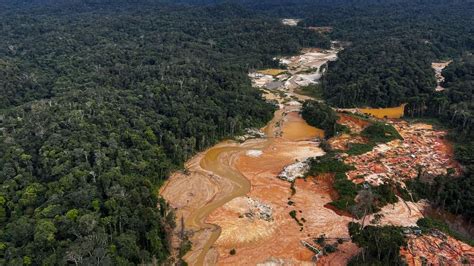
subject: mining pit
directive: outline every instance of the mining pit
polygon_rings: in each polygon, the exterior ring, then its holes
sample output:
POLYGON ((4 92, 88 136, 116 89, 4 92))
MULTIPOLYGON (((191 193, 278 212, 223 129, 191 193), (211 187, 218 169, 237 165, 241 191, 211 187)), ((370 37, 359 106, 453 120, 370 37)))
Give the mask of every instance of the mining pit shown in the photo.
MULTIPOLYGON (((253 86, 262 90, 266 100, 277 104, 279 108, 270 122, 260 130, 253 129, 234 140, 224 141, 195 156, 186 163, 185 170, 174 173, 159 192, 175 210, 177 225, 172 240, 172 253, 177 256, 181 239, 186 236, 192 243, 192 249, 182 258, 191 265, 314 265, 315 259, 321 265, 345 265, 360 249, 350 241, 347 225, 351 221, 358 221, 349 214, 330 207, 329 203, 339 196, 332 186, 334 175, 328 174, 314 177, 300 178, 308 158, 325 155, 319 145, 325 131, 309 126, 300 116, 301 102, 312 98, 295 92, 299 87, 318 83, 321 76, 326 70, 328 61, 336 60, 340 47, 328 50, 304 49, 300 55, 280 59, 281 63, 287 65, 286 72, 271 70, 249 73, 253 86), (329 240, 342 242, 334 253, 323 256, 316 256, 313 239, 324 234, 329 240)), ((355 166, 355 170, 348 172, 349 179, 356 183, 367 182, 378 184, 388 179, 400 181, 416 177, 416 165, 421 166, 427 173, 442 174, 446 166, 454 169, 457 174, 460 170, 444 137, 447 132, 435 130, 427 124, 412 124, 396 119, 381 119, 391 124, 399 131, 404 139, 378 145, 374 150, 361 155, 344 157, 345 162, 355 166)), ((411 265, 419 265, 420 258, 434 259, 433 251, 445 255, 448 262, 467 260, 473 263, 471 246, 449 239, 448 244, 451 254, 424 244, 432 235, 409 239, 409 250, 401 250, 411 265)), ((419 218, 423 217, 423 211, 428 204, 424 202, 416 203, 400 201, 395 204, 385 206, 380 212, 381 218, 377 220, 372 216, 365 217, 366 224, 373 220, 382 225, 414 226, 419 218)), ((340 113, 339 123, 344 124, 351 130, 351 134, 343 134, 329 140, 331 146, 346 151, 351 143, 365 143, 365 138, 355 136, 371 123, 348 114, 340 113)), ((282 21, 288 25, 295 25, 296 21, 282 21)))

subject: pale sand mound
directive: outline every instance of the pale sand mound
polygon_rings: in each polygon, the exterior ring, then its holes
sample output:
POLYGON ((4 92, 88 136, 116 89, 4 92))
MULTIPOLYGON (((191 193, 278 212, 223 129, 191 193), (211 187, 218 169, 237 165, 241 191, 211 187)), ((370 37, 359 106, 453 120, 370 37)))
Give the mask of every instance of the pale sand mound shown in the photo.
POLYGON ((217 245, 227 248, 236 248, 247 243, 264 239, 274 233, 275 227, 275 223, 271 214, 271 207, 260 202, 246 197, 238 197, 222 206, 219 211, 219 215, 213 219, 213 223, 219 224, 222 229, 219 238, 216 242, 217 245), (262 210, 258 206, 263 206, 270 209, 270 212, 268 216, 262 216, 262 210))
POLYGON ((290 144, 294 147, 292 148, 285 147, 279 150, 280 144, 285 145, 283 140, 278 146, 274 146, 274 151, 277 151, 280 156, 290 157, 294 159, 294 161, 303 161, 309 158, 322 156, 326 153, 319 147, 319 142, 307 141, 300 141, 295 144, 290 144))
MULTIPOLYGON (((383 207, 377 214, 382 214, 383 216, 380 220, 380 225, 384 225, 405 226, 407 227, 412 226, 416 226, 416 222, 423 217, 422 211, 425 203, 421 202, 420 203, 406 202, 405 203, 400 197, 398 202, 394 204, 390 204, 383 207)), ((374 215, 368 215, 366 218, 367 223, 366 224, 374 219, 374 215)))
POLYGON ((259 157, 264 153, 260 150, 249 150, 246 152, 246 156, 253 157, 259 157))

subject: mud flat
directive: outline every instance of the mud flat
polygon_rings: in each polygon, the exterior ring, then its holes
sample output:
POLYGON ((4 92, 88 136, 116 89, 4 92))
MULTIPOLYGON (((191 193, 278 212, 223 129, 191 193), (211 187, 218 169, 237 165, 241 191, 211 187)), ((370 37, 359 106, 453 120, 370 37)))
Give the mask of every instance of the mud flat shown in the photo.
MULTIPOLYGON (((186 163, 186 171, 175 173, 160 190, 160 194, 166 199, 175 210, 178 224, 174 239, 187 235, 192 243, 192 250, 183 258, 192 265, 237 264, 253 264, 274 259, 295 262, 310 262, 314 254, 300 243, 301 239, 316 236, 323 233, 347 237, 347 224, 350 218, 343 218, 323 206, 331 201, 330 192, 314 193, 319 189, 316 182, 297 180, 294 186, 296 192, 292 193, 291 184, 277 177, 284 167, 307 158, 324 155, 316 139, 323 137, 324 132, 306 124, 299 114, 302 100, 306 98, 293 92, 292 80, 298 71, 306 71, 304 75, 314 75, 312 82, 318 82, 320 67, 312 69, 316 66, 322 66, 331 58, 335 57, 336 50, 322 51, 307 50, 302 56, 287 59, 293 70, 275 77, 276 72, 249 74, 255 87, 265 88, 268 84, 280 81, 275 88, 267 89, 266 98, 279 102, 280 108, 266 127, 262 129, 267 137, 248 140, 241 143, 225 141, 197 155, 186 163), (288 214, 292 210, 298 212, 299 220, 306 221, 302 227, 288 214), (236 249, 236 255, 230 255, 230 249, 236 249), (286 235, 285 241, 276 241, 286 235)), ((173 241, 176 253, 179 241, 173 241)))
MULTIPOLYGON (((290 184, 276 177, 285 166, 299 160, 304 160, 309 157, 320 156, 324 153, 313 140, 318 134, 317 130, 309 129, 300 116, 290 113, 289 117, 279 122, 284 124, 285 122, 303 124, 303 130, 296 136, 291 134, 287 138, 273 138, 249 140, 241 144, 233 142, 224 142, 198 155, 186 164, 188 174, 178 173, 174 174, 163 188, 161 194, 176 210, 178 220, 183 217, 185 227, 193 244, 193 248, 184 259, 194 265, 229 263, 241 261, 241 255, 249 256, 247 262, 259 262, 254 246, 265 241, 269 249, 274 247, 273 241, 285 231, 294 237, 294 241, 284 241, 285 246, 275 250, 274 255, 283 256, 280 252, 296 244, 301 254, 290 253, 286 254, 286 259, 294 259, 294 256, 303 260, 310 260, 312 253, 298 244, 299 238, 308 233, 299 231, 299 227, 288 214, 288 199, 291 195, 290 184), (251 210, 256 201, 266 215, 251 210), (227 261, 230 248, 238 248, 238 253, 227 261), (256 253, 245 255, 244 249, 256 253), (258 149, 258 156, 253 156, 258 149), (215 245, 216 251, 210 247, 215 245)), ((321 202, 319 207, 331 214, 337 216, 323 207, 331 198, 321 201, 318 195, 302 190, 293 196, 300 209, 308 213, 308 217, 317 210, 308 202, 317 201, 321 202), (306 201, 311 196, 312 200, 306 201)), ((272 128, 280 127, 268 125, 272 128)), ((321 232, 326 230, 320 227, 321 232)))
MULTIPOLYGON (((179 251, 179 239, 185 236, 192 242, 192 248, 183 259, 191 265, 312 265, 315 253, 303 245, 304 241, 309 243, 322 234, 331 239, 345 239, 336 252, 318 259, 322 265, 345 265, 351 257, 359 252, 358 247, 349 241, 347 226, 349 222, 355 220, 349 215, 327 207, 337 196, 332 185, 332 175, 294 179, 293 183, 278 177, 286 167, 300 163, 311 157, 324 156, 319 144, 324 132, 307 124, 299 114, 302 102, 310 97, 295 93, 295 89, 308 84, 317 84, 326 67, 328 61, 337 59, 338 48, 329 50, 305 49, 301 55, 279 59, 289 67, 284 73, 248 73, 253 85, 263 91, 265 99, 278 105, 279 109, 275 113, 273 119, 252 138, 243 137, 238 141, 224 141, 197 155, 187 162, 185 171, 174 173, 159 192, 175 210, 178 224, 172 242, 174 255, 179 251)), ((383 182, 384 178, 396 179, 413 178, 417 173, 413 164, 419 164, 429 173, 436 174, 447 165, 457 169, 444 138, 445 132, 436 131, 426 124, 410 124, 397 120, 388 120, 400 133, 404 139, 377 146, 373 151, 357 156, 346 157, 346 163, 355 165, 356 169, 347 173, 354 182, 383 182)), ((413 226, 419 218, 423 217, 422 204, 400 201, 396 204, 386 206, 381 210, 382 217, 377 223, 383 225, 413 226)), ((359 132, 369 124, 366 120, 359 120, 350 115, 341 115, 340 122, 346 125, 354 132, 359 132)), ((336 142, 343 151, 351 143, 364 143, 365 139, 342 134, 336 142)), ((366 224, 375 217, 368 216, 366 224)), ((414 258, 419 253, 410 253, 414 258)))

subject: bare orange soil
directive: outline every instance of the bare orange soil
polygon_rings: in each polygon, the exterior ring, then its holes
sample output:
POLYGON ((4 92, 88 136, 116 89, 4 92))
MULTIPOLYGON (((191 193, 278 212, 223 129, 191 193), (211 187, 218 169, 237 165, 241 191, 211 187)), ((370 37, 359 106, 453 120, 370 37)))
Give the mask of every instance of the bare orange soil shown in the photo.
POLYGON ((360 248, 355 244, 351 242, 346 242, 338 246, 338 251, 334 253, 331 253, 326 256, 321 256, 316 265, 333 266, 346 265, 347 263, 351 258, 351 257, 360 252, 360 248))
POLYGON ((446 169, 451 168, 455 170, 455 173, 459 174, 460 170, 459 166, 453 158, 452 153, 448 152, 451 149, 444 139, 447 132, 433 129, 431 125, 423 124, 412 124, 402 121, 397 121, 393 120, 388 122, 394 126, 403 138, 403 140, 395 140, 385 144, 381 144, 368 153, 356 156, 350 156, 345 159, 346 163, 354 165, 357 169, 348 172, 348 177, 356 182, 361 182, 365 181, 376 184, 383 182, 383 179, 402 180, 414 178, 418 175, 418 167, 421 167, 424 173, 432 175, 439 175, 446 174, 446 169))
MULTIPOLYGON (((275 117, 266 129, 268 136, 275 136, 275 132, 281 130, 281 137, 251 140, 244 143, 224 142, 196 156, 185 165, 189 174, 175 173, 161 190, 161 194, 175 208, 178 220, 183 219, 186 231, 193 244, 192 250, 186 255, 185 260, 195 265, 208 264, 251 264, 279 259, 294 263, 310 262, 314 253, 303 246, 300 240, 325 234, 336 237, 348 237, 347 224, 350 218, 340 216, 323 206, 331 201, 331 188, 330 183, 318 179, 298 180, 295 185, 296 193, 292 196, 289 182, 281 180, 276 177, 285 166, 309 157, 320 156, 324 154, 313 139, 324 133, 307 125, 297 112, 293 112, 293 107, 289 107, 277 112, 275 117), (232 192, 236 185, 232 181, 205 170, 207 166, 203 163, 209 155, 220 149, 229 149, 219 155, 217 161, 208 161, 213 164, 226 164, 250 181, 250 193, 235 197, 218 209, 208 209, 208 205, 223 199, 232 192), (298 212, 297 219, 306 220, 302 229, 289 214, 292 209, 298 212), (202 223, 196 213, 209 210, 210 214, 202 223), (218 238, 211 248, 207 247, 209 239, 217 234, 218 238), (262 208, 271 212, 270 218, 262 218, 262 208), (234 247, 238 253, 232 257, 228 252, 234 247), (246 153, 249 149, 260 152, 246 153), (290 197, 293 205, 288 204, 290 197)), ((181 231, 181 224, 178 223, 177 233, 181 231)))
POLYGON ((303 246, 300 240, 325 234, 329 237, 348 237, 347 225, 351 218, 342 217, 323 206, 331 201, 331 185, 311 178, 306 181, 297 178, 295 185, 296 193, 292 196, 289 182, 275 178, 283 167, 295 161, 294 151, 299 147, 304 147, 304 143, 294 143, 281 139, 277 139, 263 151, 263 156, 256 158, 242 157, 237 161, 236 168, 248 178, 252 185, 249 197, 263 202, 272 208, 273 216, 273 221, 263 221, 259 219, 250 219, 241 212, 246 210, 236 207, 237 199, 225 205, 210 216, 208 221, 219 225, 222 229, 222 233, 216 244, 219 255, 218 265, 241 265, 262 263, 277 258, 292 264, 299 264, 303 262, 310 262, 314 253, 303 246), (289 214, 294 209, 297 213, 297 217, 300 221, 305 220, 301 228, 289 214), (236 255, 229 255, 231 249, 236 249, 236 255), (287 204, 290 199, 293 203, 292 205, 287 204))
POLYGON ((441 233, 430 235, 425 235, 417 237, 413 237, 408 240, 407 248, 401 248, 401 255, 405 256, 408 265, 422 265, 423 260, 429 263, 429 265, 474 265, 474 248, 469 245, 455 239, 449 236, 446 236, 441 233))
MULTIPOLYGON (((264 129, 265 138, 247 140, 242 143, 224 141, 194 157, 185 164, 186 171, 174 173, 159 192, 176 211, 177 227, 171 240, 174 255, 178 254, 180 241, 183 233, 192 241, 192 248, 183 259, 191 265, 312 265, 315 254, 303 245, 302 241, 313 243, 313 239, 323 234, 332 239, 348 238, 347 224, 354 219, 349 215, 331 210, 327 204, 338 196, 332 188, 332 175, 296 179, 294 185, 277 177, 284 168, 312 157, 324 155, 316 138, 325 136, 323 131, 307 125, 298 113, 302 105, 294 99, 301 101, 307 98, 293 92, 298 82, 291 82, 291 78, 283 87, 265 94, 266 98, 278 101, 280 109, 264 129), (295 214, 296 220, 290 216, 290 211, 295 214), (230 250, 236 250, 232 256, 230 250)), ((356 170, 349 174, 352 180, 359 174, 392 177, 405 177, 404 173, 411 177, 410 169, 416 169, 413 164, 421 164, 429 171, 435 171, 453 163, 441 133, 420 125, 414 126, 393 122, 404 138, 404 142, 393 142, 368 154, 346 158, 346 162, 356 165, 356 170)), ((384 207, 379 224, 412 225, 421 217, 422 205, 401 202, 384 207)), ((337 51, 316 51, 308 50, 307 54, 285 60, 296 67, 290 68, 289 75, 321 65, 337 57, 337 51)), ((340 245, 335 253, 317 258, 319 265, 344 265, 351 257, 359 252, 358 247, 349 241, 340 245)), ((356 132, 360 132, 367 124, 350 116, 341 115, 340 120, 356 132)), ((344 136, 340 141, 341 146, 363 140, 344 136)), ((262 77, 253 75, 254 82, 262 77)), ((367 217, 369 222, 374 217, 367 217)))
POLYGON ((346 151, 350 148, 349 145, 352 144, 358 143, 362 144, 363 143, 367 143, 367 141, 364 137, 360 136, 354 136, 347 134, 341 134, 336 136, 329 139, 328 142, 332 149, 337 150, 346 151))
POLYGON ((359 135, 354 136, 353 133, 358 134, 366 127, 370 124, 370 122, 344 113, 339 113, 338 116, 339 116, 338 123, 345 126, 349 128, 352 134, 342 134, 335 136, 328 140, 328 142, 332 149, 345 151, 349 149, 349 144, 360 143, 367 143, 367 140, 363 137, 359 135))
POLYGON ((369 125, 370 125, 370 122, 347 114, 341 113, 338 114, 339 117, 338 122, 339 124, 347 126, 353 133, 360 133, 363 129, 369 125))

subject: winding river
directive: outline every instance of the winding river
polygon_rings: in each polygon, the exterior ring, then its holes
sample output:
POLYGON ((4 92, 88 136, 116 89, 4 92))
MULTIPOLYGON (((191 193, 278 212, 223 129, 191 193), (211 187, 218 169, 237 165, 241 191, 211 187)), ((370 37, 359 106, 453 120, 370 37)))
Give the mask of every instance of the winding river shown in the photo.
MULTIPOLYGON (((262 130, 265 134, 265 138, 238 143, 234 141, 223 141, 190 160, 194 161, 189 168, 192 177, 194 172, 200 172, 201 178, 206 175, 208 179, 216 180, 212 188, 205 188, 212 192, 201 197, 204 202, 194 202, 196 198, 187 198, 185 202, 183 194, 195 195, 200 193, 198 189, 187 188, 188 182, 182 180, 188 177, 175 174, 159 193, 179 212, 183 210, 181 215, 184 219, 184 227, 188 230, 192 230, 193 234, 206 234, 199 240, 193 241, 193 250, 186 255, 184 259, 191 265, 207 265, 211 263, 206 258, 210 250, 221 234, 221 228, 217 225, 205 222, 209 215, 225 204, 234 199, 248 194, 251 188, 251 182, 235 168, 235 161, 243 154, 250 150, 261 150, 270 145, 276 138, 286 138, 295 140, 316 138, 324 136, 324 132, 308 125, 300 118, 298 113, 301 105, 297 103, 309 98, 295 93, 297 72, 323 65, 337 54, 337 50, 330 50, 324 53, 318 53, 310 52, 306 63, 293 68, 286 80, 280 88, 267 91, 267 98, 278 101, 280 108, 275 112, 274 117, 262 130), (190 201, 194 206, 188 207, 190 201)), ((202 183, 203 188, 210 187, 209 183, 202 183)), ((296 57, 295 62, 302 61, 296 57)))

